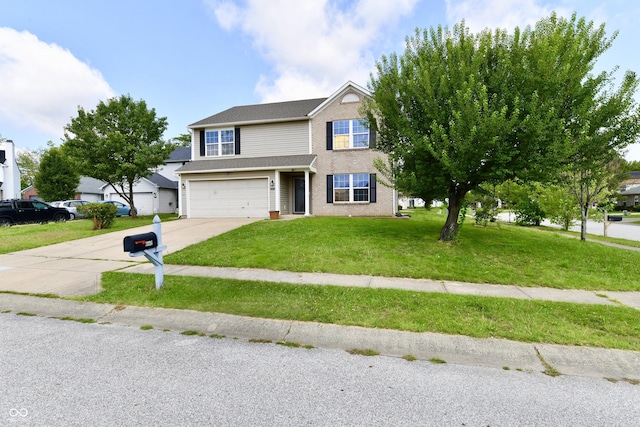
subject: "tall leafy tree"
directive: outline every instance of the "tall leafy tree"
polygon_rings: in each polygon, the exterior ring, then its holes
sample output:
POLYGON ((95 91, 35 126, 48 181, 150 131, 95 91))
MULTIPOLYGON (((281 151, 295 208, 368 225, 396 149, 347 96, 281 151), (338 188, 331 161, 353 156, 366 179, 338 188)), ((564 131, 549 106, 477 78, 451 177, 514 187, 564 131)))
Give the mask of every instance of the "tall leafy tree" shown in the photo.
POLYGON ((562 173, 562 181, 568 189, 573 198, 575 205, 579 206, 581 223, 581 240, 585 242, 587 231, 587 221, 589 217, 589 210, 595 204, 609 202, 617 191, 620 183, 625 177, 623 160, 620 157, 611 159, 608 163, 604 163, 606 157, 601 160, 594 159, 591 165, 587 165, 585 161, 581 162, 579 167, 573 165, 566 171, 562 173))
POLYGON ((24 189, 35 184, 34 183, 35 178, 40 166, 40 161, 45 149, 41 149, 35 150, 20 150, 16 152, 16 160, 21 172, 21 189, 24 189))
POLYGON ((179 147, 189 147, 191 144, 191 134, 189 133, 184 133, 172 139, 174 140, 172 141, 179 147))
MULTIPOLYGON (((596 60, 611 45, 613 38, 605 38, 604 25, 598 27, 575 16, 567 20, 553 15, 538 22, 534 28, 515 29, 512 35, 500 29, 471 34, 462 21, 451 30, 441 27, 420 31, 407 40, 404 54, 383 56, 369 85, 372 96, 365 105, 364 112, 378 133, 376 147, 390 156, 385 176, 393 176, 393 184, 400 190, 426 199, 447 199, 449 209, 448 216, 440 235, 440 240, 454 240, 458 230, 458 218, 465 195, 485 183, 497 184, 509 179, 549 181, 571 162, 576 151, 573 128, 577 110, 582 108, 604 92, 611 80, 609 74, 590 79, 596 60)), ((613 122, 618 118, 616 111, 602 108, 601 113, 613 122)), ((593 144, 605 144, 604 139, 593 144)))
POLYGON ((49 148, 42 155, 40 162, 38 171, 35 175, 34 180, 34 186, 38 192, 38 196, 46 201, 63 200, 75 198, 80 178, 73 163, 63 148, 53 146, 53 143, 49 142, 49 148))
POLYGON ((155 109, 148 109, 144 100, 134 101, 128 94, 100 102, 94 110, 87 112, 80 106, 77 116, 65 128, 65 146, 71 155, 78 163, 81 174, 105 181, 112 186, 119 195, 129 203, 135 216, 135 207, 133 187, 141 179, 150 175, 158 166, 162 164, 176 146, 170 142, 163 141, 162 136, 167 127, 167 117, 157 117, 155 109))

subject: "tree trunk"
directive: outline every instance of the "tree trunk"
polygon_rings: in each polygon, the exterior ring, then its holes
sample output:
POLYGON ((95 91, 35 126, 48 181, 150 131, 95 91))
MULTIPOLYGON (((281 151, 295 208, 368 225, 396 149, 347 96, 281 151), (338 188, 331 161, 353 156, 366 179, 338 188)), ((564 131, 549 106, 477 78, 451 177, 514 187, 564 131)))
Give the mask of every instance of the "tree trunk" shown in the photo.
POLYGON ((130 215, 133 219, 137 217, 137 212, 134 203, 133 187, 133 183, 129 182, 128 183, 129 187, 130 207, 130 215))
POLYGON ((587 222, 589 207, 588 202, 581 207, 581 241, 586 241, 587 227, 587 222))
POLYGON ((457 235, 459 226, 458 220, 460 211, 462 206, 462 202, 464 198, 464 194, 455 193, 449 197, 448 208, 448 215, 445 223, 441 231, 439 241, 454 241, 457 235))

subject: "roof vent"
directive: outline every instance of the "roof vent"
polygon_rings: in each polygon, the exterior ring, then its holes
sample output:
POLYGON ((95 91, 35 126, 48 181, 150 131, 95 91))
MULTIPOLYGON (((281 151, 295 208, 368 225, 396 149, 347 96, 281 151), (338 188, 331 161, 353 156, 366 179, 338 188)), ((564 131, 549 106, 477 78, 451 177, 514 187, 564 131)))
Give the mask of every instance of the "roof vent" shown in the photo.
POLYGON ((359 102, 360 100, 360 98, 354 93, 347 93, 342 99, 342 103, 350 103, 359 102))

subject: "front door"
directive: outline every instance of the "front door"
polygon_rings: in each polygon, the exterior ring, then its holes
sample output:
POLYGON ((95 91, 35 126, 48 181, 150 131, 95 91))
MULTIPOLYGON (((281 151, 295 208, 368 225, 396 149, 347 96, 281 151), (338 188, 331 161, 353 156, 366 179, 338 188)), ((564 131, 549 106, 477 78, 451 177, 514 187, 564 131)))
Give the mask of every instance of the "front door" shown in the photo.
POLYGON ((305 179, 295 178, 294 181, 294 213, 305 213, 305 179))

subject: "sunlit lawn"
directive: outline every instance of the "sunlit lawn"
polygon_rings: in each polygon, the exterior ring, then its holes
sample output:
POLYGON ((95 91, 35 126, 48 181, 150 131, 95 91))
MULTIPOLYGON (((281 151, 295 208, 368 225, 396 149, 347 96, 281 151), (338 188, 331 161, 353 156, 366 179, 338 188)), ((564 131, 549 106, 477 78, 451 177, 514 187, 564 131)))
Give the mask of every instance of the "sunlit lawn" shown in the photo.
POLYGON ((573 289, 633 291, 640 290, 640 282, 635 278, 640 260, 640 253, 567 237, 557 232, 506 225, 492 224, 487 227, 475 226, 471 218, 462 226, 458 241, 454 243, 438 242, 439 231, 444 222, 444 215, 421 210, 413 213, 411 219, 373 218, 304 218, 288 221, 261 221, 229 232, 165 257, 167 263, 205 266, 262 268, 303 272, 320 272, 397 277, 424 278, 482 283, 509 284, 573 289))

